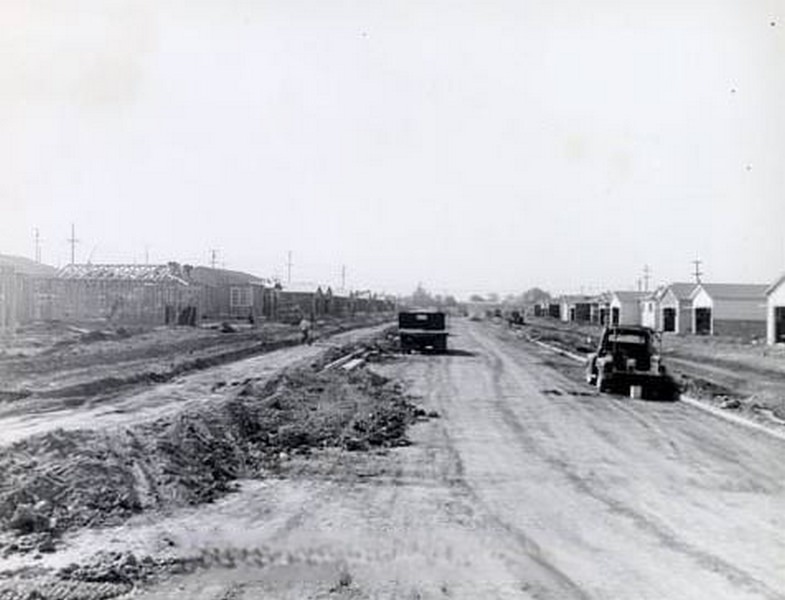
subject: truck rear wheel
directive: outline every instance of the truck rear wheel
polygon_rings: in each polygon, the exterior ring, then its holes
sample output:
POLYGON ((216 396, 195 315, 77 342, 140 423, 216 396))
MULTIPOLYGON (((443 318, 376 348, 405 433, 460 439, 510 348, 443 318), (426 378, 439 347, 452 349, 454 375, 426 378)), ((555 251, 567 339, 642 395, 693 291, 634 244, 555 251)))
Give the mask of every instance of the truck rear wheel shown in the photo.
POLYGON ((596 388, 600 393, 604 393, 608 391, 608 385, 605 377, 601 369, 596 376, 596 388))

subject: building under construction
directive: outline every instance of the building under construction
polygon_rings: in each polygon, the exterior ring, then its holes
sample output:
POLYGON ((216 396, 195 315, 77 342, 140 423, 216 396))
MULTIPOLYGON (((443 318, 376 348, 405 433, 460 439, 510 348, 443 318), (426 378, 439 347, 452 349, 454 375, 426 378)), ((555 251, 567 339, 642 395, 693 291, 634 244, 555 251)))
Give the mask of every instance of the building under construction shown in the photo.
POLYGON ((53 277, 47 280, 46 293, 47 302, 41 306, 41 319, 75 322, 102 321, 119 324, 196 324, 199 301, 199 288, 188 281, 187 269, 174 262, 163 265, 93 264, 69 265, 63 268, 53 277))

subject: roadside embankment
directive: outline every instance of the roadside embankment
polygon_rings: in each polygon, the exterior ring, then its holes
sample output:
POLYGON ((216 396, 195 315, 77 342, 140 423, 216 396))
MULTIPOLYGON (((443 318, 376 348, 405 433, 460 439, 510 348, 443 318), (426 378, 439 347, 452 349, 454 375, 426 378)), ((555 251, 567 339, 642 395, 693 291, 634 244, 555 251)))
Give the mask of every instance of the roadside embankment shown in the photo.
MULTIPOLYGON (((286 370, 271 379, 241 381, 220 401, 192 406, 162 418, 125 427, 100 430, 57 430, 24 439, 0 451, 0 553, 28 552, 35 554, 56 551, 60 534, 79 528, 116 524, 141 511, 210 502, 232 490, 235 479, 259 477, 277 473, 279 462, 289 454, 308 455, 312 450, 333 447, 356 451, 407 444, 406 427, 426 414, 412 403, 399 385, 364 368, 323 370, 334 355, 358 349, 360 343, 322 353, 317 361, 286 370)), ((380 357, 390 343, 385 333, 363 343, 369 357, 380 357)))

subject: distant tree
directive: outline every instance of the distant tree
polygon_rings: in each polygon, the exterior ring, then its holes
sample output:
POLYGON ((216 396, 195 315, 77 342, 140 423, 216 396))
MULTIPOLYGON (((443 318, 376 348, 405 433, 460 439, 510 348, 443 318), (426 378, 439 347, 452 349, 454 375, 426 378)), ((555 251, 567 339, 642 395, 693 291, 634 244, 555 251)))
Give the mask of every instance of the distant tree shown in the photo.
POLYGON ((521 298, 524 304, 533 304, 537 303, 546 302, 551 299, 551 295, 538 287, 535 287, 530 289, 523 293, 521 298))
POLYGON ((472 294, 469 298, 470 301, 475 302, 484 302, 485 298, 482 296, 478 294, 472 294))
POLYGON ((411 297, 411 303, 416 306, 428 306, 432 304, 433 300, 429 293, 421 284, 418 285, 411 297))
POLYGON ((458 303, 455 297, 451 295, 447 295, 444 299, 444 305, 448 307, 454 307, 458 305, 458 303))
POLYGON ((488 302, 497 303, 499 302, 499 296, 497 293, 491 292, 486 295, 487 300, 488 302))

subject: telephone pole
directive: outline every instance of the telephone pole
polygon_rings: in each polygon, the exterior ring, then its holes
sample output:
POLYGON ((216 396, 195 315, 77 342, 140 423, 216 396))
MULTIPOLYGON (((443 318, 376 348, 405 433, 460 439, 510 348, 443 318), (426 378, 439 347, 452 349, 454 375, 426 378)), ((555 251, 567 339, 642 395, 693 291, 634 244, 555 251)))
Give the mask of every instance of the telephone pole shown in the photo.
POLYGON ((344 265, 342 266, 341 277, 341 289, 345 291, 346 285, 346 266, 344 265))
POLYGON ((701 277, 703 273, 700 269, 702 262, 699 258, 691 262, 696 267, 693 274, 695 278, 695 282, 699 284, 701 283, 701 277))
POLYGON ((216 268, 218 251, 217 249, 211 249, 210 252, 210 260, 211 268, 214 269, 216 268))
POLYGON ((73 223, 71 225, 71 237, 67 240, 71 247, 71 257, 70 264, 75 264, 75 249, 76 245, 79 241, 75 236, 75 227, 73 223))
POLYGON ((288 251, 287 256, 287 281, 290 285, 291 283, 291 275, 293 263, 292 262, 292 251, 288 251))
POLYGON ((40 237, 39 230, 36 226, 34 229, 35 253, 35 261, 40 264, 41 261, 41 256, 40 237))
POLYGON ((649 285, 651 270, 648 264, 646 264, 643 269, 644 279, 644 291, 647 292, 649 291, 649 285))

